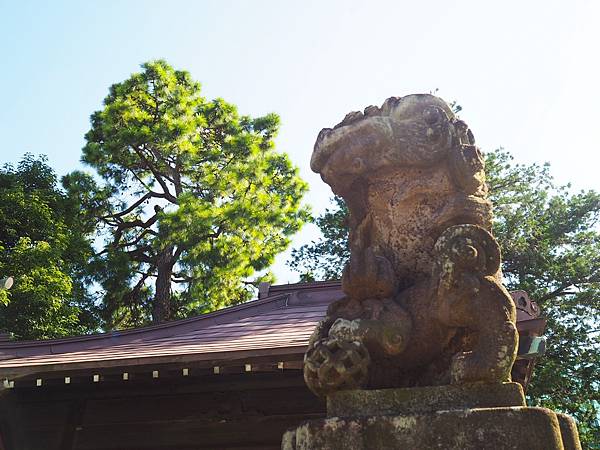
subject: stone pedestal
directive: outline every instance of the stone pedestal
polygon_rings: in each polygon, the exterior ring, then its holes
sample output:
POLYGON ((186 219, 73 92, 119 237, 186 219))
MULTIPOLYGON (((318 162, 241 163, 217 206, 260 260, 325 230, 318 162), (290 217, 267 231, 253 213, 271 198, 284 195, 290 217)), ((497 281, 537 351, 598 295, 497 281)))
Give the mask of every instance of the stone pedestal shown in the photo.
POLYGON ((380 450, 389 449, 416 450, 425 449, 486 450, 562 450, 581 449, 576 427, 571 418, 544 408, 526 407, 521 386, 516 383, 487 384, 479 383, 469 385, 411 388, 401 389, 341 391, 328 396, 328 415, 326 419, 309 421, 285 433, 282 443, 282 450, 347 450, 380 450))

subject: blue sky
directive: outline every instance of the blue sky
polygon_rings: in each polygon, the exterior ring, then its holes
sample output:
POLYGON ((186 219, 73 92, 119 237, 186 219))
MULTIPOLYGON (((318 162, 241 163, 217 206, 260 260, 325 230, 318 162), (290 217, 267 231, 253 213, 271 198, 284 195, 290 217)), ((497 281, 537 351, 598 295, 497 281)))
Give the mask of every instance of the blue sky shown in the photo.
MULTIPOLYGON (((501 2, 403 1, 132 1, 0 1, 0 163, 17 161, 25 152, 44 153, 60 175, 80 167, 79 157, 90 114, 99 108, 110 84, 126 78, 146 60, 164 58, 177 68, 189 70, 202 84, 206 98, 221 97, 237 105, 241 113, 253 115, 276 112, 283 118, 277 148, 288 153, 312 188, 306 200, 317 213, 327 206, 331 190, 307 167, 318 130, 336 124, 347 112, 383 102, 387 97, 438 90, 438 95, 463 105, 461 117, 469 123, 483 151, 505 146, 521 163, 549 161, 559 182, 572 182, 576 189, 600 189, 599 171, 600 39, 600 1, 505 1, 501 2)), ((279 282, 294 282, 298 276, 285 268, 286 254, 279 256, 274 268, 279 282)), ((296 246, 317 237, 316 229, 308 225, 295 239, 296 246)))

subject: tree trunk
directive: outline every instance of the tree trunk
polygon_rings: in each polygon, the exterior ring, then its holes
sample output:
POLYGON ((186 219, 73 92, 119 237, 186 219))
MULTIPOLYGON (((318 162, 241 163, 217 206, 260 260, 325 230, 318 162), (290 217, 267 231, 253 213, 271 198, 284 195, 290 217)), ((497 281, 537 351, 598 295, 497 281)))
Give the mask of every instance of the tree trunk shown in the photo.
POLYGON ((157 277, 155 287, 155 295, 153 303, 153 309, 152 313, 153 323, 156 324, 170 320, 171 316, 170 300, 171 294, 171 278, 174 264, 173 253, 173 246, 168 246, 158 255, 157 264, 157 277))

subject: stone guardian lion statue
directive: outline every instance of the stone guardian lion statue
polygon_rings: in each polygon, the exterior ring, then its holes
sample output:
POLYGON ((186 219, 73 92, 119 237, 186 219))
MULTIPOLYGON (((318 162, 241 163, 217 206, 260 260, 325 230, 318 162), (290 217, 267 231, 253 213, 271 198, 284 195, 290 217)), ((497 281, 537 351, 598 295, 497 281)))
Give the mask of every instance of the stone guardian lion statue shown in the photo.
POLYGON ((350 212, 350 259, 343 272, 342 285, 346 297, 329 307, 326 318, 313 333, 305 359, 304 375, 308 386, 318 395, 326 395, 340 389, 404 387, 479 382, 510 382, 510 371, 516 355, 518 336, 515 325, 516 311, 511 297, 501 282, 499 246, 491 234, 492 207, 487 197, 483 159, 470 130, 441 98, 426 94, 387 99, 381 107, 371 106, 360 112, 349 113, 334 129, 323 129, 317 138, 310 167, 345 200, 350 212))

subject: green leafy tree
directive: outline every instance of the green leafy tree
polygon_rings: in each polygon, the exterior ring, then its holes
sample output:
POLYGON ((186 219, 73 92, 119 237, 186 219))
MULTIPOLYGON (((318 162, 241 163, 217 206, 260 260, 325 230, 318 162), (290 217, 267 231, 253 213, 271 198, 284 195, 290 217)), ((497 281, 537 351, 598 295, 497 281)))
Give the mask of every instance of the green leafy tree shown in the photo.
MULTIPOLYGON (((67 189, 60 189, 56 175, 44 157, 37 158, 27 153, 16 167, 5 165, 0 171, 0 277, 11 276, 16 280, 12 289, 0 291, 0 329, 12 333, 17 339, 33 339, 57 337, 88 332, 97 329, 98 322, 92 295, 88 290, 91 275, 88 271, 88 262, 93 253, 90 236, 95 227, 81 218, 79 198, 67 189)), ((72 180, 71 187, 77 186, 79 182, 72 180)))
MULTIPOLYGON (((600 217, 600 195, 593 191, 573 193, 569 186, 556 186, 547 165, 516 165, 510 153, 500 149, 486 155, 487 181, 495 211, 494 233, 500 244, 502 252, 504 281, 509 289, 524 289, 538 302, 548 322, 546 333, 548 344, 547 352, 537 365, 528 393, 529 403, 568 412, 578 420, 582 441, 587 448, 600 449, 600 235, 597 222, 600 217)), ((335 197, 335 206, 314 220, 324 234, 322 238, 293 251, 289 265, 299 272, 304 279, 339 279, 344 265, 349 255, 347 248, 348 231, 346 224, 347 211, 341 199, 335 197)))
POLYGON ((294 270, 300 273, 301 281, 334 280, 341 278, 343 268, 350 255, 348 243, 348 210, 342 198, 335 195, 332 200, 334 207, 326 209, 322 215, 312 219, 321 231, 321 238, 299 248, 292 249, 291 258, 287 264, 294 270))
POLYGON ((95 194, 105 206, 95 212, 107 238, 97 262, 98 279, 105 291, 103 313, 108 327, 141 325, 151 320, 156 323, 245 301, 251 296, 247 281, 255 272, 269 267, 275 255, 287 247, 290 236, 299 229, 308 212, 299 205, 306 187, 286 155, 274 151, 273 140, 280 121, 275 114, 254 118, 239 115, 234 106, 221 99, 208 101, 201 96, 200 86, 187 72, 175 70, 162 60, 142 64, 142 71, 111 87, 102 110, 93 113, 82 160, 95 169, 103 181, 102 190, 95 194))
POLYGON ((524 289, 537 301, 548 321, 546 333, 549 345, 547 352, 536 367, 528 395, 531 404, 544 406, 568 412, 578 419, 582 441, 590 448, 600 448, 600 326, 600 235, 597 226, 600 215, 600 194, 593 191, 572 193, 569 186, 555 186, 547 165, 515 165, 507 152, 500 150, 487 155, 486 161, 487 179, 495 209, 494 233, 501 245, 505 282, 510 289, 524 289))

